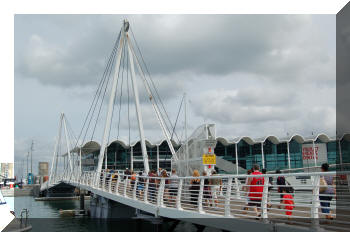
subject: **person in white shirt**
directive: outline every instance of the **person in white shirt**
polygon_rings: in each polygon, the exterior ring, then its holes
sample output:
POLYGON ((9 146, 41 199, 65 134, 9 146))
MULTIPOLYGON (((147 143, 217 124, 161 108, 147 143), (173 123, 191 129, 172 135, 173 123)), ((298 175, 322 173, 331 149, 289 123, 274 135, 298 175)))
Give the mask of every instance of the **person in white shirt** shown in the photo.
MULTIPOLYGON (((178 189, 179 180, 177 179, 170 179, 169 192, 170 196, 170 200, 176 200, 177 193, 178 189)), ((178 174, 177 176, 176 171, 175 169, 172 169, 170 177, 173 178, 178 178, 178 174)))

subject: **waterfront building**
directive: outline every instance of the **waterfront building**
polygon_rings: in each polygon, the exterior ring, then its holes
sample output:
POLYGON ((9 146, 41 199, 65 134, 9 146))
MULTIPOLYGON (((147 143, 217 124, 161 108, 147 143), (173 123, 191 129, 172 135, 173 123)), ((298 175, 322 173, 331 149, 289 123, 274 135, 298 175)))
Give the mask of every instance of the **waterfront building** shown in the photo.
MULTIPOLYGON (((299 135, 294 135, 283 138, 278 138, 272 135, 256 139, 246 136, 231 139, 220 137, 216 138, 217 143, 214 151, 217 156, 236 164, 236 158, 238 161, 238 166, 242 168, 240 172, 252 168, 254 164, 258 164, 269 171, 273 171, 277 169, 293 169, 313 167, 318 166, 325 162, 332 164, 350 164, 350 134, 345 134, 339 138, 329 136, 325 134, 319 134, 314 136, 306 137, 299 135), (314 158, 314 153, 316 156, 316 161, 314 158)), ((138 141, 128 144, 121 140, 115 140, 109 143, 107 150, 107 169, 126 169, 143 170, 143 162, 140 142, 138 141)), ((150 169, 156 169, 161 168, 171 170, 171 153, 166 140, 159 141, 154 143, 146 139, 147 153, 149 157, 149 161, 150 169)), ((94 171, 97 164, 100 147, 99 143, 93 141, 89 141, 82 146, 82 171, 94 171)), ((175 151, 182 145, 172 140, 175 151)))

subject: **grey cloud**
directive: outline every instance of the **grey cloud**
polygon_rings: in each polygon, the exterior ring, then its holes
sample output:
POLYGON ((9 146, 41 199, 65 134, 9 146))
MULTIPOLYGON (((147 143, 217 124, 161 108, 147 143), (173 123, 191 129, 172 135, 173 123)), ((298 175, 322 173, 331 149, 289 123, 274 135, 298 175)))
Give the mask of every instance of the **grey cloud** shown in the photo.
MULTIPOLYGON (((218 135, 230 137, 244 135, 259 137, 268 134, 284 135, 288 132, 309 135, 311 131, 332 132, 335 127, 335 42, 333 34, 334 16, 276 15, 127 15, 154 81, 173 122, 174 123, 182 93, 186 92, 190 102, 188 106, 189 134, 199 125, 205 122, 216 123, 218 135)), ((16 157, 22 156, 28 148, 28 144, 19 142, 25 137, 37 136, 38 144, 48 144, 48 148, 38 147, 37 158, 43 160, 51 156, 56 134, 59 112, 64 110, 77 135, 83 121, 121 25, 122 15, 16 15, 15 23, 15 141, 20 141, 14 145, 16 157)), ((153 141, 163 137, 154 113, 141 82, 138 80, 146 137, 153 141)), ((120 128, 120 137, 128 139, 128 126, 126 113, 127 101, 126 88, 123 92, 120 128)), ((131 99, 131 141, 138 139, 138 130, 133 99, 131 99)), ((104 104, 94 137, 97 141, 101 141, 106 113, 106 104, 104 104)), ((118 109, 116 104, 111 133, 111 140, 117 136, 116 128, 118 109)), ((179 135, 183 133, 183 111, 177 126, 179 135)), ((347 41, 348 33, 345 29, 342 40, 347 41)), ((341 87, 348 88, 346 80, 341 87)))
POLYGON ((278 99, 279 95, 275 95, 268 92, 262 94, 258 94, 262 92, 258 87, 241 90, 237 93, 233 91, 210 91, 202 95, 197 99, 195 105, 194 103, 196 115, 203 115, 216 122, 225 123, 259 122, 273 121, 275 120, 280 121, 289 120, 298 113, 295 108, 289 107, 287 110, 284 105, 279 104, 275 104, 278 99), (274 100, 271 102, 268 100, 274 100))
MULTIPOLYGON (((138 16, 130 15, 130 20, 139 44, 152 74, 167 74, 182 71, 188 71, 200 74, 215 74, 224 75, 231 72, 254 72, 273 76, 284 81, 291 79, 283 76, 298 78, 304 71, 304 64, 324 66, 330 58, 326 55, 321 53, 322 50, 310 35, 300 42, 300 34, 312 26, 310 16, 260 15, 177 15, 169 16, 155 15, 138 16)), ((26 33, 24 56, 17 52, 18 60, 16 67, 22 74, 36 78, 44 83, 67 86, 74 85, 95 84, 97 77, 101 75, 108 56, 121 24, 121 16, 100 15, 88 17, 66 16, 43 16, 47 24, 51 23, 62 34, 58 35, 54 32, 50 35, 30 32, 26 33), (58 41, 53 36, 63 37, 65 42, 58 41), (65 27, 70 33, 65 33, 65 27)), ((19 16, 17 26, 24 26, 33 20, 27 16, 19 16), (28 19, 24 22, 20 17, 28 19)), ((45 27, 39 23, 39 28, 45 27)))

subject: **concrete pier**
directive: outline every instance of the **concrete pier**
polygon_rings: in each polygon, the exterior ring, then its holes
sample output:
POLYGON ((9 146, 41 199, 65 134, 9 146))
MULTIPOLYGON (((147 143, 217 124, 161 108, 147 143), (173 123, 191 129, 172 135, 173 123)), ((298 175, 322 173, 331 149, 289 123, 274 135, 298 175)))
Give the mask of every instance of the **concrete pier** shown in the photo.
POLYGON ((125 205, 108 199, 97 195, 93 195, 92 197, 91 195, 90 206, 90 213, 92 218, 110 219, 113 218, 130 218, 135 217, 135 208, 130 207, 125 205))
POLYGON ((85 203, 85 198, 84 194, 80 192, 80 210, 85 210, 85 205, 84 207, 85 203))

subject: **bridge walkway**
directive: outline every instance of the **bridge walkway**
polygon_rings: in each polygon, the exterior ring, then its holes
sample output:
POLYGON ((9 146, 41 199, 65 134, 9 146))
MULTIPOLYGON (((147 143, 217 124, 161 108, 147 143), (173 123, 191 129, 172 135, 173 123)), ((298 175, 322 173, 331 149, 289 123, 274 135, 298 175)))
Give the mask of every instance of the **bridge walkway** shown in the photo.
MULTIPOLYGON (((329 202, 330 214, 335 220, 325 219, 326 214, 322 213, 319 196, 327 195, 319 192, 320 186, 320 177, 328 175, 333 175, 337 181, 340 173, 331 172, 323 173, 308 173, 268 174, 255 177, 264 179, 261 203, 259 207, 259 216, 253 211, 254 207, 246 205, 253 202, 247 196, 245 180, 251 176, 243 175, 232 175, 203 177, 189 177, 169 178, 149 177, 139 176, 134 180, 129 176, 120 173, 116 175, 104 172, 100 174, 91 172, 82 174, 78 173, 63 177, 59 180, 90 191, 94 193, 147 212, 160 216, 175 218, 210 218, 241 219, 254 222, 258 221, 265 224, 283 223, 306 228, 311 226, 332 231, 350 231, 350 206, 349 202, 350 198, 348 182, 336 182, 337 194, 343 196, 341 201, 333 199, 329 202), (311 184, 293 185, 295 191, 291 194, 294 199, 294 208, 290 216, 286 215, 285 204, 280 202, 280 194, 276 191, 279 186, 269 183, 268 178, 282 176, 288 177, 292 175, 311 176, 311 184), (222 182, 220 190, 213 194, 208 188, 217 188, 213 185, 204 185, 204 179, 218 179, 222 182), (195 178, 200 179, 200 185, 193 189, 191 181, 195 178), (244 207, 250 209, 245 211, 244 207)), ((349 176, 349 172, 342 175, 349 176)))

